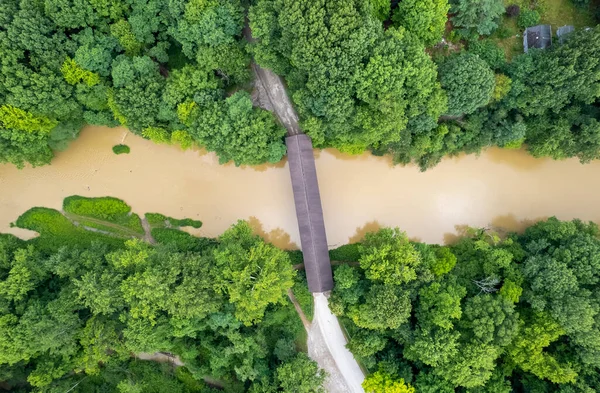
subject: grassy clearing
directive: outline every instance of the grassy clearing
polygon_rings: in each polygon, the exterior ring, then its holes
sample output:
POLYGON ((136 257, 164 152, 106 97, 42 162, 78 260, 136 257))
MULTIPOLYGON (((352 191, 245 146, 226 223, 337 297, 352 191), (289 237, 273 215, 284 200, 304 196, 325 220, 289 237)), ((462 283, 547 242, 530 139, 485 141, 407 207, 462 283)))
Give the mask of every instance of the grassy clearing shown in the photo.
MULTIPOLYGON (((504 0, 505 7, 516 3, 522 10, 531 9, 535 9, 541 14, 540 24, 551 24, 554 35, 559 27, 566 25, 574 25, 577 29, 589 26, 596 26, 590 10, 577 7, 571 0, 504 0)), ((517 24, 517 17, 508 17, 504 15, 499 28, 491 37, 505 52, 508 62, 515 56, 523 53, 523 30, 517 24)))
MULTIPOLYGON (((89 198, 75 195, 65 198, 63 202, 63 210, 68 213, 83 217, 88 217, 92 219, 91 221, 99 220, 118 225, 138 234, 143 234, 144 232, 139 215, 131 213, 131 207, 123 201, 117 198, 109 197, 89 198)), ((95 224, 102 224, 97 222, 95 224)))
POLYGON ((120 239, 98 233, 87 231, 74 225, 69 219, 56 210, 42 207, 35 207, 22 214, 17 220, 15 225, 20 228, 32 230, 38 232, 40 236, 29 241, 38 248, 45 251, 54 252, 64 245, 70 245, 84 248, 89 247, 92 242, 98 240, 115 247, 119 247, 123 245, 124 239, 120 239))
POLYGON ((509 17, 505 15, 502 17, 502 21, 498 29, 490 38, 500 47, 504 50, 507 61, 510 61, 513 57, 523 53, 523 43, 522 30, 517 26, 517 17, 509 17))
POLYGON ((577 28, 592 27, 596 24, 589 9, 585 9, 575 6, 571 0, 540 0, 539 3, 538 9, 541 15, 541 23, 546 24, 551 24, 555 35, 557 28, 566 25, 572 25, 577 28))
POLYGON ((138 232, 131 229, 125 226, 123 226, 109 222, 88 217, 76 215, 75 214, 64 212, 65 216, 70 220, 74 222, 83 227, 90 228, 109 233, 110 235, 128 238, 134 237, 141 238, 144 236, 138 232))

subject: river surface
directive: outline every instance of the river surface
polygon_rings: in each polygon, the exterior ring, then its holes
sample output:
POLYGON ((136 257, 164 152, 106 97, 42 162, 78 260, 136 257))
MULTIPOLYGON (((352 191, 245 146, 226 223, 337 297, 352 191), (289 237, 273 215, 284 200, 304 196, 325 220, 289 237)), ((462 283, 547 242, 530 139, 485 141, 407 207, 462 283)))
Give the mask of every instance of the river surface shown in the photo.
MULTIPOLYGON (((490 227, 520 230, 536 220, 554 215, 561 219, 577 218, 600 223, 600 162, 582 165, 576 160, 555 161, 530 157, 525 152, 491 149, 479 156, 464 156, 446 159, 434 169, 421 173, 416 166, 392 166, 389 159, 370 155, 348 156, 333 150, 316 151, 316 161, 329 246, 333 247, 361 239, 365 232, 384 226, 399 226, 413 239, 439 243, 451 242, 464 226, 490 227)), ((63 198, 71 195, 119 197, 130 204, 135 213, 158 212, 175 217, 188 217, 201 220, 204 224, 195 234, 216 237, 240 218, 249 220, 258 233, 281 248, 296 248, 300 244, 290 179, 286 162, 254 168, 219 164, 215 155, 198 150, 182 151, 175 146, 157 145, 129 133, 123 128, 87 127, 66 151, 58 153, 50 166, 19 170, 10 165, 0 165, 0 232, 13 233, 25 238, 33 236, 32 232, 8 226, 22 213, 33 206, 43 206, 60 209, 63 198), (132 148, 130 155, 115 155, 110 148, 123 140, 132 148)))

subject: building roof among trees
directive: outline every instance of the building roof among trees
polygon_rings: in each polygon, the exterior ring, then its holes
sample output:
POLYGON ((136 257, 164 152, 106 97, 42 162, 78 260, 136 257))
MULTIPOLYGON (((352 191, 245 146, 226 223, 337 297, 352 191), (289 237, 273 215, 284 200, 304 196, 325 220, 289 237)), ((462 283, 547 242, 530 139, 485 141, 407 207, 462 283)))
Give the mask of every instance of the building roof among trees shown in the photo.
POLYGON ((548 47, 552 45, 552 30, 550 25, 538 25, 536 26, 528 27, 525 31, 523 36, 523 40, 524 50, 526 54, 530 48, 534 48, 543 49, 548 47))
POLYGON ((566 25, 559 28, 558 27, 556 34, 559 40, 559 43, 563 43, 567 35, 575 30, 574 26, 570 25, 566 25))
POLYGON ((314 293, 330 291, 333 287, 333 281, 319 189, 311 139, 307 135, 299 134, 286 137, 288 160, 291 178, 304 261, 309 290, 314 293))

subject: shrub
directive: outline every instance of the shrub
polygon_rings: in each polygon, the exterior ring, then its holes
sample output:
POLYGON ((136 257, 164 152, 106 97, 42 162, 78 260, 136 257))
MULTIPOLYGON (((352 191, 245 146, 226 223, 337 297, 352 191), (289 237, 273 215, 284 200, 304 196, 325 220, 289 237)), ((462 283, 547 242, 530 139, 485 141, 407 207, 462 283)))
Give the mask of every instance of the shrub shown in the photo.
POLYGON ((289 257, 292 265, 303 264, 304 262, 303 258, 303 254, 301 250, 285 250, 289 257))
POLYGON ((519 27, 520 27, 524 29, 528 27, 534 26, 538 24, 540 20, 540 15, 538 11, 534 10, 525 10, 519 15, 518 22, 519 27))
POLYGON ((202 222, 198 220, 194 220, 189 218, 177 219, 170 217, 157 213, 146 213, 145 216, 149 224, 153 227, 170 227, 168 226, 177 227, 184 227, 189 226, 195 228, 199 228, 202 226, 202 222))
POLYGON ((151 230, 152 237, 159 243, 164 244, 172 244, 180 251, 189 251, 198 252, 203 250, 216 244, 214 239, 193 236, 187 233, 176 229, 168 228, 155 228, 151 230))
POLYGON ((108 221, 114 221, 123 216, 128 214, 131 210, 131 207, 121 200, 116 198, 110 197, 90 198, 74 195, 64 199, 63 204, 63 210, 73 214, 95 218, 108 221))
POLYGON ((520 8, 518 5, 514 4, 507 6, 506 8, 506 12, 507 16, 511 17, 515 17, 519 16, 520 12, 520 8))
POLYGON ((505 53, 503 49, 497 45, 494 41, 488 39, 482 40, 472 41, 469 43, 468 50, 469 52, 479 56, 482 59, 493 69, 498 69, 504 66, 506 62, 505 53))
POLYGON ((311 294, 308 289, 308 284, 306 279, 305 272, 299 272, 294 280, 294 285, 292 289, 295 297, 309 321, 312 321, 313 315, 313 298, 311 294))
POLYGON ((123 154, 129 154, 130 152, 130 147, 126 145, 120 144, 119 145, 115 145, 112 149, 114 153, 118 155, 123 154))
POLYGON ((329 251, 330 258, 332 261, 351 262, 357 262, 360 257, 359 246, 360 248, 360 243, 349 244, 343 245, 335 249, 329 251))
POLYGON ((506 26, 502 26, 501 25, 495 33, 495 34, 498 38, 503 39, 509 38, 516 34, 516 29, 512 29, 506 26))

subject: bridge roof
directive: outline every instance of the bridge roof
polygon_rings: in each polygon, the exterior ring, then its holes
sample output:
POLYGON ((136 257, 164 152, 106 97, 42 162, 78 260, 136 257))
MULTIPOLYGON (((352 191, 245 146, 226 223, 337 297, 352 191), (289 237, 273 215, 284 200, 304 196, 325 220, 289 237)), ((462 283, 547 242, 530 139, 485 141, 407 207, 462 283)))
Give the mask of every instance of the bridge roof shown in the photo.
POLYGON ((330 291, 333 287, 333 281, 322 209, 311 139, 305 134, 299 134, 286 137, 288 161, 291 177, 304 261, 309 290, 314 293, 330 291))

